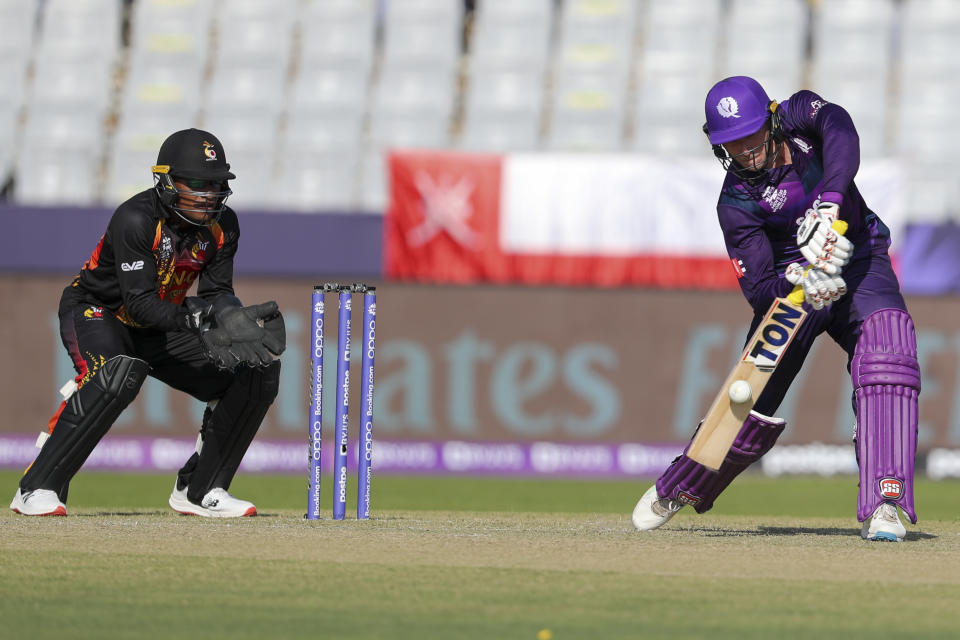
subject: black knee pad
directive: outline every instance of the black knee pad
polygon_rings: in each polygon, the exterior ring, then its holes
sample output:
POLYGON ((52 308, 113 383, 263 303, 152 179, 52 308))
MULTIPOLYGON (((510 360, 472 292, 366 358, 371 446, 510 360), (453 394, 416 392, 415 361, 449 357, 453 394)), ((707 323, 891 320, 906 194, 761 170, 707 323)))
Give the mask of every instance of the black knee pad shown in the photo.
POLYGON ((145 361, 119 354, 109 360, 79 389, 67 399, 52 432, 35 460, 22 479, 20 485, 24 491, 42 488, 57 491, 65 501, 67 485, 120 414, 136 396, 149 371, 149 366, 145 361))

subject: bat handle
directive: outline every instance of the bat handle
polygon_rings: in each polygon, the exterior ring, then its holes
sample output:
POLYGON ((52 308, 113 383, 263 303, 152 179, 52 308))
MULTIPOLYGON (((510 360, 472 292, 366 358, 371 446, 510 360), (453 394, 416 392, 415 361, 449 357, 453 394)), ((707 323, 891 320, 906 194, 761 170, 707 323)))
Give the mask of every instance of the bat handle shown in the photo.
MULTIPOLYGON (((787 298, 790 303, 796 306, 801 306, 805 299, 805 296, 802 288, 799 284, 795 286, 787 298)), ((841 220, 836 220, 832 223, 832 227, 839 235, 844 235, 848 229, 848 222, 841 220)))

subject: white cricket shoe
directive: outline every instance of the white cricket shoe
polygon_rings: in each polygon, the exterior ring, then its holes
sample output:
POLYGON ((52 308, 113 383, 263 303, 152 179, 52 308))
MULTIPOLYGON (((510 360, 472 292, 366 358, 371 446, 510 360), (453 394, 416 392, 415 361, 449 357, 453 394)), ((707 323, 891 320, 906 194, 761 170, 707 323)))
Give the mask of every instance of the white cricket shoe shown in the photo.
POLYGON ((656 484, 648 489, 638 502, 633 511, 632 518, 633 524, 638 531, 645 531, 655 529, 668 522, 684 505, 677 501, 659 497, 656 491, 656 484))
POLYGON ((198 506, 187 499, 187 489, 178 490, 176 484, 168 502, 172 509, 182 514, 224 518, 255 516, 257 512, 255 505, 248 501, 237 499, 222 488, 214 488, 206 494, 198 506))
POLYGON ((10 505, 10 509, 17 513, 30 516, 67 516, 66 508, 54 490, 38 489, 24 493, 18 487, 17 491, 10 505))
POLYGON ((866 540, 901 542, 906 534, 906 530, 900 519, 897 506, 893 503, 885 502, 878 507, 868 519, 863 522, 861 533, 862 538, 866 540))

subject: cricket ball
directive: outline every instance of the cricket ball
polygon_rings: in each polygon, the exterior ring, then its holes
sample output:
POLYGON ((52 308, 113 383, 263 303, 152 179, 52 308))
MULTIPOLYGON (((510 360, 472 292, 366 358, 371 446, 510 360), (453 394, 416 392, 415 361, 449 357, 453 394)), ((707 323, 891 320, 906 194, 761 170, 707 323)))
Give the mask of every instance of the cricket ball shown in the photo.
POLYGON ((748 382, 744 380, 736 380, 729 386, 728 394, 732 403, 739 404, 747 402, 752 398, 752 390, 748 382))

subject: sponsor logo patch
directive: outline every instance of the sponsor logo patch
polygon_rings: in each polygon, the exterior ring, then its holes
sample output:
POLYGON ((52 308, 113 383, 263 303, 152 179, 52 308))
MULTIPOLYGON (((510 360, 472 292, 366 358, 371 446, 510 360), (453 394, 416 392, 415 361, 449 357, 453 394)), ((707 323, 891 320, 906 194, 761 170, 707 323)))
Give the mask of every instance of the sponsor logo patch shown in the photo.
POLYGON ((730 259, 735 272, 737 279, 743 278, 747 270, 743 262, 741 259, 737 259, 733 258, 735 259, 730 259))
POLYGON ((194 259, 199 262, 203 262, 206 258, 206 252, 209 245, 209 241, 204 242, 199 240, 191 249, 191 254, 194 259))
POLYGON ((821 108, 829 103, 823 100, 814 100, 810 103, 811 109, 810 113, 809 111, 809 116, 811 119, 815 117, 821 108))
POLYGON ((887 477, 879 480, 879 489, 881 497, 893 500, 899 499, 903 494, 903 482, 897 478, 887 477))
POLYGON ((100 306, 91 306, 84 310, 83 314, 85 318, 90 319, 103 319, 103 308, 100 306))
POLYGON ((121 270, 127 272, 131 271, 135 271, 143 269, 144 265, 144 260, 138 260, 133 262, 121 262, 121 270))
POLYGON ((764 192, 762 198, 770 207, 772 212, 778 212, 785 204, 787 199, 788 193, 786 189, 777 189, 769 185, 764 192))
POLYGON ((690 494, 686 492, 681 491, 678 495, 677 500, 682 503, 690 506, 695 507, 701 502, 701 499, 690 494))

